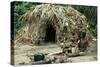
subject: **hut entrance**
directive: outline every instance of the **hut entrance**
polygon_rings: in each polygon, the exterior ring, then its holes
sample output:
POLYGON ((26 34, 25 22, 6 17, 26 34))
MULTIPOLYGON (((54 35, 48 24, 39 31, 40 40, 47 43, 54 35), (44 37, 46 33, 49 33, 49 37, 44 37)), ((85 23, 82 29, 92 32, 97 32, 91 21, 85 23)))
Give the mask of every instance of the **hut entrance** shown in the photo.
POLYGON ((55 43, 56 41, 56 31, 54 27, 50 24, 47 24, 47 26, 45 30, 46 34, 45 32, 45 41, 46 43, 49 42, 55 43))

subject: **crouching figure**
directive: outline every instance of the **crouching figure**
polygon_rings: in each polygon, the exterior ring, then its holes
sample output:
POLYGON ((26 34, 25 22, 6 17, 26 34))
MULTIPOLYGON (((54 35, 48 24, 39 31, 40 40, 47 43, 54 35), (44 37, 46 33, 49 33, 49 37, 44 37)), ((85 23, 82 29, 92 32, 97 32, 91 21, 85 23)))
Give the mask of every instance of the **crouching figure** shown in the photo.
POLYGON ((82 32, 80 37, 79 38, 78 43, 78 47, 80 52, 80 56, 81 54, 85 54, 87 50, 87 48, 89 45, 88 44, 88 40, 86 36, 86 32, 82 32))

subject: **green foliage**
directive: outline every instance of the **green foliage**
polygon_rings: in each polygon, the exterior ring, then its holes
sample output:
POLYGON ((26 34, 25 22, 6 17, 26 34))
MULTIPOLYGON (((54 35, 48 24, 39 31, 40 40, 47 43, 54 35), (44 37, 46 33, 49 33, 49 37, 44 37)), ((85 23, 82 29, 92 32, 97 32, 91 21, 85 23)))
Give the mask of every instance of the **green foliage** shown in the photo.
POLYGON ((20 28, 21 30, 22 24, 21 20, 19 20, 19 19, 26 11, 30 9, 30 8, 33 4, 32 3, 20 2, 15 2, 14 5, 13 7, 12 5, 12 9, 14 9, 14 33, 17 34, 19 30, 20 28))

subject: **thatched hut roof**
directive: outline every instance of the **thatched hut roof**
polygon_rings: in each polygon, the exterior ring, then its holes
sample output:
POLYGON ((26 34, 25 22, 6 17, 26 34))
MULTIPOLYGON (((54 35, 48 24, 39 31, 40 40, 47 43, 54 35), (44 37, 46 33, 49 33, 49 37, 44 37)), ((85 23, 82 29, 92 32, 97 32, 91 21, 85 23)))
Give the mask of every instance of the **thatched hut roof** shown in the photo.
POLYGON ((21 31, 20 34, 20 38, 18 39, 22 38, 31 39, 33 41, 40 37, 40 35, 44 36, 46 34, 43 34, 45 30, 47 24, 49 24, 53 26, 54 29, 55 27, 57 37, 58 37, 65 32, 67 32, 67 35, 65 36, 68 36, 70 32, 74 31, 75 32, 78 30, 87 31, 87 29, 88 25, 86 20, 87 20, 85 16, 70 6, 62 6, 50 4, 40 4, 42 5, 38 5, 34 8, 32 8, 23 15, 21 19, 22 19, 24 26, 23 26, 21 31), (66 29, 65 30, 64 32, 64 27, 65 28, 68 28, 66 29))

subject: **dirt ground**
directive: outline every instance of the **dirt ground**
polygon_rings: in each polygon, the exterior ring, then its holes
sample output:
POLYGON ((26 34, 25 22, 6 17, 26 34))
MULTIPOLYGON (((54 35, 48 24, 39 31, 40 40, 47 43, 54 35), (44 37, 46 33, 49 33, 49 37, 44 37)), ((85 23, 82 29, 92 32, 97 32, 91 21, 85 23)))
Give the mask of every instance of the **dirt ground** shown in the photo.
MULTIPOLYGON (((57 44, 49 43, 44 45, 38 46, 31 44, 23 45, 25 44, 16 44, 14 47, 14 61, 15 65, 26 64, 32 64, 30 63, 31 61, 29 56, 31 56, 37 53, 51 54, 56 53, 62 52, 62 50, 57 44)), ((97 45, 96 41, 92 41, 89 45, 87 54, 84 56, 69 57, 68 60, 70 60, 72 62, 83 62, 92 61, 96 61, 97 59, 97 45)))

